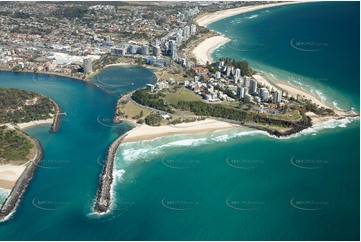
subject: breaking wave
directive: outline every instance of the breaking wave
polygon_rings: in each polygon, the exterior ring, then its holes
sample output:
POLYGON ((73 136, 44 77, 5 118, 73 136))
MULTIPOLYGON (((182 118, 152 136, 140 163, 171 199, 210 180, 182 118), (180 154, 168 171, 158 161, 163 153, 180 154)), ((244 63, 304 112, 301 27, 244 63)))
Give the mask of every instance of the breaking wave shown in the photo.
POLYGON ((258 17, 260 15, 256 14, 254 14, 248 17, 245 18, 247 19, 253 19, 258 17))
POLYGON ((246 129, 242 128, 224 131, 217 131, 212 133, 192 135, 174 135, 161 137, 151 140, 132 142, 124 143, 120 145, 117 152, 115 169, 117 169, 116 177, 117 176, 121 177, 125 171, 123 169, 134 162, 141 161, 146 162, 150 160, 154 157, 163 154, 168 148, 185 147, 193 147, 212 144, 214 143, 227 142, 237 138, 261 135, 277 139, 288 139, 306 135, 314 135, 320 131, 326 129, 343 128, 355 120, 359 120, 359 117, 348 117, 341 119, 333 119, 317 124, 312 127, 305 129, 298 133, 285 137, 279 138, 271 135, 266 131, 246 129))
POLYGON ((0 208, 1 206, 5 201, 7 197, 10 193, 10 190, 6 189, 0 188, 0 208))

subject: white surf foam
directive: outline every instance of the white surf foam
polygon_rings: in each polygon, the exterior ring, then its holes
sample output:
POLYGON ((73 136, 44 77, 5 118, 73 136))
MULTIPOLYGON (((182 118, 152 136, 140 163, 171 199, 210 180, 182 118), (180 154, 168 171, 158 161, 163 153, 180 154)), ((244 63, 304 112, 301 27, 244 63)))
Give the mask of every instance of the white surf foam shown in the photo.
MULTIPOLYGON (((263 135, 279 139, 288 139, 298 137, 301 135, 312 135, 324 129, 343 128, 345 127, 354 120, 358 119, 358 117, 354 118, 350 117, 338 120, 334 119, 317 124, 312 127, 305 129, 298 133, 284 137, 278 137, 270 135, 268 132, 259 130, 246 130, 238 131, 236 130, 220 132, 214 132, 207 137, 197 138, 199 137, 190 138, 190 135, 178 135, 162 137, 149 141, 144 141, 129 143, 121 148, 122 152, 119 154, 118 161, 124 161, 125 165, 128 165, 141 159, 148 160, 151 156, 158 155, 165 151, 167 148, 178 147, 192 147, 209 144, 217 142, 226 142, 232 139, 238 138, 246 136, 263 135)), ((123 168, 122 166, 117 169, 123 168)))
POLYGON ((120 147, 121 152, 118 152, 116 162, 118 163, 116 166, 118 170, 125 167, 132 163, 136 162, 140 160, 149 160, 152 156, 162 154, 167 148, 182 147, 193 147, 210 144, 216 142, 225 142, 231 139, 243 136, 247 136, 261 134, 265 134, 268 132, 256 130, 244 130, 240 131, 236 129, 231 131, 216 131, 211 134, 200 134, 204 137, 195 137, 191 135, 177 135, 162 137, 147 141, 141 141, 129 143, 123 143, 120 147))
MULTIPOLYGON (((5 201, 9 194, 10 194, 11 190, 0 188, 0 208, 5 201)), ((1 222, 3 222, 9 220, 14 214, 15 213, 19 203, 20 203, 20 198, 17 202, 15 207, 12 212, 1 220, 0 221, 1 222)))
POLYGON ((199 146, 199 145, 207 143, 207 138, 198 138, 200 139, 194 138, 196 139, 188 139, 175 141, 167 144, 162 147, 169 147, 174 146, 174 147, 191 146, 199 146))
POLYGON ((222 135, 215 137, 211 139, 212 141, 221 142, 225 142, 231 139, 240 137, 245 136, 253 136, 259 134, 267 134, 267 132, 258 130, 253 130, 251 131, 244 131, 233 133, 222 135))
POLYGON ((359 119, 359 117, 346 117, 348 118, 338 119, 333 119, 317 124, 312 127, 302 130, 301 132, 289 137, 289 138, 301 136, 299 135, 314 135, 318 133, 320 131, 326 129, 343 128, 347 127, 347 125, 359 119))
POLYGON ((260 15, 255 14, 253 15, 252 15, 248 17, 245 18, 249 19, 253 19, 258 17, 260 15))
POLYGON ((123 176, 125 172, 125 170, 123 169, 118 170, 114 169, 113 172, 113 177, 118 181, 123 181, 123 176))
POLYGON ((7 197, 10 193, 10 190, 6 189, 0 188, 0 205, 2 205, 5 201, 7 197))

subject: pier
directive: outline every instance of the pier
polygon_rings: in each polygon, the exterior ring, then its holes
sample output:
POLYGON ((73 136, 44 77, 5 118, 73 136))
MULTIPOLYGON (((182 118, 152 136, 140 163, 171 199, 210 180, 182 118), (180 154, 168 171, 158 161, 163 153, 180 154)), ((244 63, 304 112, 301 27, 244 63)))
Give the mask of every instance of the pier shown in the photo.
POLYGON ((0 222, 4 219, 14 211, 29 182, 32 178, 35 170, 42 157, 42 148, 38 140, 32 137, 27 135, 34 143, 36 152, 33 158, 29 163, 24 171, 17 181, 15 185, 7 198, 0 209, 0 222))
POLYGON ((119 145, 120 145, 123 140, 127 135, 127 132, 116 139, 109 147, 106 154, 106 158, 99 180, 96 201, 94 208, 94 211, 98 213, 104 213, 108 211, 111 204, 111 191, 113 179, 113 171, 115 154, 119 145))

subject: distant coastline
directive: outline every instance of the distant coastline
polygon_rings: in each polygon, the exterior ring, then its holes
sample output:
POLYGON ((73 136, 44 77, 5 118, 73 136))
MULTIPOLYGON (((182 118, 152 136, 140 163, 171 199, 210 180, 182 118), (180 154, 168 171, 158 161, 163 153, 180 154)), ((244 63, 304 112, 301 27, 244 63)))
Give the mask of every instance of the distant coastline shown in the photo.
MULTIPOLYGON (((194 20, 199 26, 206 27, 210 24, 217 21, 233 16, 240 14, 254 11, 266 8, 270 8, 280 6, 294 4, 305 3, 309 1, 294 1, 290 2, 284 2, 268 4, 264 4, 253 6, 249 6, 223 10, 211 13, 206 13, 199 16, 194 20)), ((195 48, 194 48, 192 52, 196 57, 197 60, 203 64, 206 64, 207 61, 211 63, 215 61, 210 55, 211 52, 218 47, 226 43, 231 40, 231 39, 223 35, 219 35, 214 37, 207 39, 201 43, 195 48)))
MULTIPOLYGON (((326 118, 317 118, 311 112, 309 116, 312 117, 312 123, 315 124, 326 121, 330 119, 338 119, 341 117, 355 116, 344 111, 336 109, 322 102, 320 98, 296 86, 290 84, 285 81, 274 79, 270 80, 262 74, 258 73, 252 77, 258 82, 270 87, 273 87, 279 90, 285 91, 292 96, 296 97, 298 95, 310 100, 317 105, 333 110, 338 116, 334 116, 326 118)), ((262 9, 293 4, 309 3, 311 1, 296 1, 294 2, 285 2, 269 4, 265 4, 254 6, 236 8, 224 10, 202 15, 196 18, 195 21, 199 26, 207 27, 211 23, 233 16, 240 14, 262 9)), ((215 62, 210 55, 213 50, 231 40, 227 36, 219 35, 205 40, 195 47, 192 52, 200 63, 204 65, 208 62, 210 63, 215 62)))
POLYGON ((301 3, 312 2, 313 1, 291 1, 287 2, 281 2, 269 4, 264 4, 253 6, 248 6, 217 11, 212 13, 206 13, 197 17, 195 21, 199 26, 207 27, 207 25, 220 20, 226 18, 236 15, 262 9, 267 8, 292 4, 297 4, 301 3))

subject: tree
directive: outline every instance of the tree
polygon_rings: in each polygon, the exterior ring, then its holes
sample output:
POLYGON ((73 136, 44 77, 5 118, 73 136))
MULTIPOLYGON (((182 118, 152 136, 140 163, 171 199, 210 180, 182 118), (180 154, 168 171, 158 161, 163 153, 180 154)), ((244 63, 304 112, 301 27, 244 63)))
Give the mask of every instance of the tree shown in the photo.
POLYGON ((160 115, 156 114, 150 114, 145 118, 145 122, 147 125, 154 126, 160 126, 161 120, 162 122, 162 117, 160 115))

